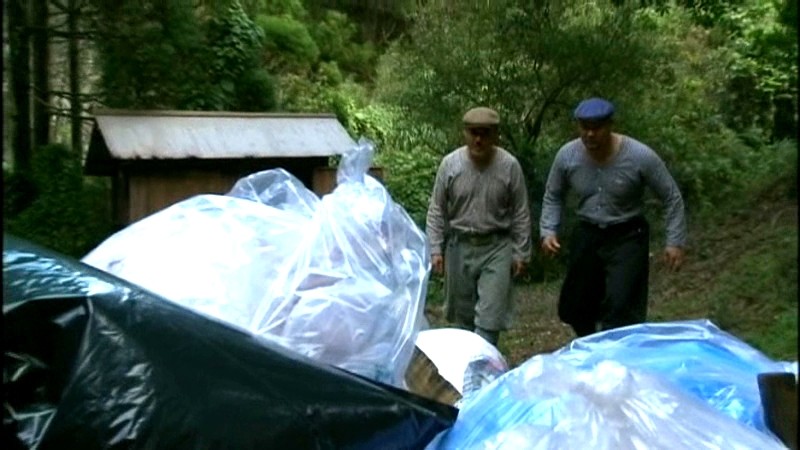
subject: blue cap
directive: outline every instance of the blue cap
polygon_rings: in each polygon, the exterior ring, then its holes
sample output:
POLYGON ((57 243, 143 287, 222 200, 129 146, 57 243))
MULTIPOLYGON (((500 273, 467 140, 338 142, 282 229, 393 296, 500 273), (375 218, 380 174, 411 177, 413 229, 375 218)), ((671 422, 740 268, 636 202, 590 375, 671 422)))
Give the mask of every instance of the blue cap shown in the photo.
POLYGON ((600 121, 610 119, 613 115, 615 110, 613 104, 606 100, 601 98, 591 98, 582 101, 577 107, 574 112, 574 118, 578 120, 583 120, 600 121))

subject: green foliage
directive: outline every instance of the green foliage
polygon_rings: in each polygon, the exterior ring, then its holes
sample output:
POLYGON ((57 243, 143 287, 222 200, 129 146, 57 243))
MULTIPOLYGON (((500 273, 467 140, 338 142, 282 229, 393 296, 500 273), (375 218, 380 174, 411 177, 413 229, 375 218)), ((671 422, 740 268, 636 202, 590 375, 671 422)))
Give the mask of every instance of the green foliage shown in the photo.
POLYGON ((376 48, 370 42, 364 43, 358 42, 358 28, 345 14, 335 11, 327 10, 311 30, 312 35, 319 46, 321 60, 330 62, 335 61, 340 68, 346 73, 354 75, 356 80, 363 82, 371 80, 374 74, 374 69, 377 58, 376 48))
POLYGON ((259 59, 262 49, 264 33, 246 14, 238 2, 234 2, 223 15, 211 19, 207 28, 207 39, 209 44, 206 48, 209 57, 207 62, 210 91, 216 95, 198 95, 187 106, 191 109, 257 111, 271 110, 275 104, 274 81, 267 71, 259 67, 259 59))
MULTIPOLYGON (((20 209, 9 208, 10 204, 4 202, 4 230, 21 237, 74 257, 79 258, 96 246, 112 232, 109 188, 96 180, 84 180, 81 166, 69 148, 59 143, 38 148, 34 155, 30 178, 35 190, 35 197, 20 209)), ((6 173, 4 179, 4 192, 14 197, 24 193, 17 191, 22 185, 11 181, 18 175, 6 173)))
POLYGON ((100 37, 96 41, 100 57, 102 72, 101 84, 105 106, 121 108, 156 108, 177 106, 187 94, 192 95, 205 85, 201 71, 196 70, 204 54, 202 29, 193 12, 192 2, 188 0, 172 0, 165 2, 125 0, 121 1, 97 0, 99 13, 95 25, 100 37))
POLYGON ((572 2, 552 1, 544 8, 532 2, 506 0, 484 5, 473 5, 455 8, 446 3, 432 2, 420 11, 408 39, 395 47, 385 60, 379 76, 378 91, 382 98, 400 104, 421 120, 442 128, 452 127, 467 108, 479 104, 489 105, 498 110, 504 119, 503 131, 512 149, 520 153, 532 151, 544 123, 551 118, 565 117, 564 111, 577 99, 588 94, 620 88, 642 73, 642 65, 649 55, 645 31, 639 27, 629 9, 616 8, 605 2, 586 1, 576 5, 572 2), (605 79, 617 79, 619 87, 600 84, 605 79))
POLYGON ((240 5, 235 3, 223 15, 212 19, 208 26, 207 37, 209 44, 210 52, 214 57, 206 66, 211 72, 214 79, 234 78, 256 61, 261 47, 261 42, 264 37, 263 31, 245 14, 240 5))
POLYGON ((779 18, 781 23, 796 34, 798 30, 798 3, 793 0, 784 0, 780 2, 779 11, 779 18))
POLYGON ((617 99, 619 110, 617 129, 648 144, 663 158, 679 184, 687 206, 692 213, 710 210, 725 200, 735 198, 749 187, 770 160, 769 152, 760 134, 755 134, 749 145, 742 137, 726 126, 724 116, 724 102, 720 101, 727 88, 727 69, 732 55, 725 49, 712 46, 713 32, 693 24, 691 16, 679 7, 660 11, 648 10, 640 11, 640 20, 653 31, 651 43, 655 57, 649 59, 646 68, 648 76, 629 86, 617 99))
POLYGON ((708 28, 712 28, 718 24, 724 17, 728 10, 732 7, 736 7, 742 4, 744 0, 685 0, 678 3, 690 11, 693 21, 702 26, 708 28))
POLYGON ((261 15, 256 18, 256 22, 263 32, 267 64, 275 70, 290 71, 308 70, 318 60, 320 52, 316 43, 312 38, 306 25, 292 18, 284 16, 271 16, 261 15))
POLYGON ((3 170, 3 207, 4 217, 14 217, 30 206, 39 194, 37 187, 28 174, 21 172, 13 172, 4 167, 3 170))
POLYGON ((236 110, 243 111, 261 112, 273 109, 277 102, 274 77, 264 69, 252 68, 244 72, 239 78, 235 86, 236 98, 236 110))
POLYGON ((257 2, 261 3, 260 13, 268 15, 283 16, 292 17, 298 19, 304 19, 309 15, 302 0, 250 0, 254 3, 257 2))
POLYGON ((356 84, 369 79, 374 72, 375 50, 371 44, 359 42, 357 28, 346 15, 339 12, 323 9, 312 16, 304 9, 282 7, 264 9, 268 13, 257 15, 256 22, 264 33, 264 50, 262 54, 262 63, 276 74, 276 100, 280 110, 302 112, 333 112, 343 121, 347 121, 348 111, 357 103, 363 103, 366 86, 356 84))
POLYGON ((393 46, 380 62, 375 94, 381 101, 401 107, 411 122, 425 124, 445 135, 436 151, 441 155, 461 144, 460 119, 466 109, 481 104, 497 109, 502 118, 501 145, 515 154, 522 164, 536 218, 550 162, 555 152, 573 133, 569 113, 580 98, 592 95, 601 95, 613 98, 647 76, 645 69, 652 58, 659 58, 652 48, 650 30, 631 7, 616 7, 605 1, 566 1, 532 2, 505 0, 494 2, 454 6, 445 2, 431 2, 420 9, 407 38, 393 46))
POLYGON ((766 136, 779 138, 795 137, 797 130, 797 63, 798 53, 796 11, 796 2, 788 1, 745 0, 724 7, 715 18, 714 31, 721 36, 719 44, 730 52, 732 58, 726 68, 728 72, 724 107, 726 123, 738 132, 756 128, 766 136), (795 21, 787 23, 794 15, 795 21))
POLYGON ((231 1, 223 11, 218 11, 219 5, 212 5, 210 10, 220 12, 204 22, 202 11, 190 0, 142 1, 124 0, 120 2, 98 1, 99 13, 96 25, 102 38, 97 41, 102 67, 103 102, 108 107, 143 109, 236 110, 254 111, 272 109, 275 103, 274 80, 260 67, 259 60, 263 38, 261 30, 249 19, 238 1, 231 1))

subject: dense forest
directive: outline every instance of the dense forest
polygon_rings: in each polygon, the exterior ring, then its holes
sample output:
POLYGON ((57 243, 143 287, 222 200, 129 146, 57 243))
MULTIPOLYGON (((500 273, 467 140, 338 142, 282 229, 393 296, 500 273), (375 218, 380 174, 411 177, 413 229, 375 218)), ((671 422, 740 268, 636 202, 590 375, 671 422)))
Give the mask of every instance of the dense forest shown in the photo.
MULTIPOLYGON (((681 187, 692 221, 734 205, 755 190, 778 189, 796 197, 797 142, 797 3, 792 0, 462 0, 11 0, 4 2, 4 230, 79 258, 109 235, 111 228, 107 180, 83 176, 82 162, 87 150, 92 111, 99 107, 139 109, 318 112, 334 113, 354 138, 364 136, 376 142, 378 163, 387 168, 386 183, 392 195, 421 226, 439 158, 460 143, 460 116, 473 105, 488 105, 502 114, 502 144, 522 161, 536 219, 547 170, 558 147, 575 133, 569 114, 580 99, 596 95, 612 99, 618 108, 618 129, 652 146, 666 162, 681 187)), ((560 269, 541 258, 532 267, 534 281, 560 269)))

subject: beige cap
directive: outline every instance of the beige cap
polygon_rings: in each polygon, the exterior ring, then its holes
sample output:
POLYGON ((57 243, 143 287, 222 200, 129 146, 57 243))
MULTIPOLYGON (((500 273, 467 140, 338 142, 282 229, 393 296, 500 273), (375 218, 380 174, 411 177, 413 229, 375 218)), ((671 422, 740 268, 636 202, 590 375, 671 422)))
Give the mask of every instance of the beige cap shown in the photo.
POLYGON ((468 110, 463 118, 464 125, 467 127, 478 127, 497 126, 499 123, 499 115, 495 110, 485 107, 478 107, 468 110))

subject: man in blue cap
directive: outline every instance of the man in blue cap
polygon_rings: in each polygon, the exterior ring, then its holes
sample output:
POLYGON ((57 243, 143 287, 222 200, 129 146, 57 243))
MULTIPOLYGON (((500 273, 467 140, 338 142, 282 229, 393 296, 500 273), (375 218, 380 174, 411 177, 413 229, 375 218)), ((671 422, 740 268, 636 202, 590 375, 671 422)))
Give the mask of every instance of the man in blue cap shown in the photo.
POLYGON ((574 112, 580 137, 567 143, 557 152, 547 180, 540 222, 541 247, 546 254, 556 255, 561 249, 558 233, 566 193, 572 189, 578 196, 577 213, 579 220, 569 244, 567 273, 560 294, 558 309, 560 320, 571 325, 578 337, 603 330, 644 322, 646 318, 649 268, 649 225, 643 215, 643 194, 646 187, 651 188, 664 203, 666 230, 665 262, 670 269, 678 270, 683 263, 687 231, 682 196, 673 178, 658 155, 646 145, 630 137, 612 131, 614 107, 609 101, 599 98, 591 98, 580 102, 574 112))

